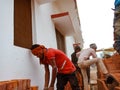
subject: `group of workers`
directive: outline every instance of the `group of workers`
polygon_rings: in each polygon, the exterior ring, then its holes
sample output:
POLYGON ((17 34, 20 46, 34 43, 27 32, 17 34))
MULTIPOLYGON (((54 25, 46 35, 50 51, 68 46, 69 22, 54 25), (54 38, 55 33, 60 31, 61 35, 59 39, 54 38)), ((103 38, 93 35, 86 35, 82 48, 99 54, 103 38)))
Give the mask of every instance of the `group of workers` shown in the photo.
POLYGON ((70 85, 72 89, 73 90, 90 90, 89 81, 90 74, 89 73, 90 65, 96 63, 99 69, 100 68, 102 72, 106 75, 108 74, 108 72, 106 68, 103 63, 101 58, 97 58, 96 51, 97 47, 95 43, 91 44, 90 43, 90 48, 84 49, 82 49, 78 46, 75 47, 75 52, 70 56, 72 57, 71 60, 67 57, 67 55, 60 50, 52 48, 47 48, 43 45, 36 44, 32 45, 31 50, 32 54, 38 57, 41 65, 42 64, 43 64, 45 68, 45 78, 44 89, 42 90, 53 90, 55 89, 54 86, 56 78, 57 78, 56 86, 57 90, 64 90, 67 83, 69 80, 70 85), (78 80, 76 76, 76 70, 78 70, 82 76, 83 86, 84 87, 80 87, 78 83, 78 80), (52 72, 51 79, 50 81, 50 71, 49 64, 52 68, 52 72), (90 59, 90 57, 91 56, 94 58, 90 59))
MULTIPOLYGON (((42 90, 53 90, 55 89, 54 86, 56 78, 57 78, 56 86, 57 90, 64 90, 67 83, 69 80, 70 85, 72 89, 73 90, 90 90, 90 80, 89 82, 90 74, 90 65, 96 63, 97 67, 97 68, 101 69, 101 70, 105 76, 109 73, 108 72, 103 62, 102 63, 102 59, 97 57, 96 52, 97 47, 95 43, 91 43, 93 44, 90 44, 90 48, 84 49, 82 49, 78 46, 77 46, 73 49, 75 50, 71 55, 71 60, 68 58, 66 54, 61 51, 57 49, 51 48, 47 48, 43 45, 36 44, 32 45, 31 50, 32 54, 38 57, 41 65, 42 64, 43 64, 45 69, 45 78, 44 89, 42 90), (76 71, 78 71, 82 76, 83 87, 80 87, 78 83, 78 80, 76 76, 76 71), (50 75, 49 64, 52 68, 52 72, 51 81, 50 79, 50 75), (92 57, 92 58, 89 57, 93 56, 92 57)), ((115 7, 114 12, 115 10, 114 17, 114 21, 113 25, 114 29, 114 41, 115 41, 113 46, 117 51, 120 55, 120 27, 119 29, 120 25, 119 26, 120 22, 120 0, 115 0, 115 4, 114 2, 115 7)))

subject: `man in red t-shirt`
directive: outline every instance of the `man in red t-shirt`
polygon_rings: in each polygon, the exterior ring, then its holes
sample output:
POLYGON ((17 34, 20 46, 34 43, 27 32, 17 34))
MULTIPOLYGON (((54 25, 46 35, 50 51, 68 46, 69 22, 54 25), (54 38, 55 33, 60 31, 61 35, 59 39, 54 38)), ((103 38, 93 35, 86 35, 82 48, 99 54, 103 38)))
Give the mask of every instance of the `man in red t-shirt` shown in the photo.
POLYGON ((54 90, 54 85, 56 77, 57 77, 57 90, 64 90, 64 88, 68 81, 69 81, 71 86, 72 90, 80 90, 80 88, 78 84, 77 77, 76 79, 75 72, 76 68, 75 67, 68 57, 61 51, 56 49, 51 48, 47 48, 43 45, 36 44, 32 45, 31 50, 32 54, 36 56, 40 59, 40 64, 43 64, 45 67, 45 79, 44 90, 54 90), (52 78, 50 84, 49 81, 50 77, 49 64, 52 68, 52 78))

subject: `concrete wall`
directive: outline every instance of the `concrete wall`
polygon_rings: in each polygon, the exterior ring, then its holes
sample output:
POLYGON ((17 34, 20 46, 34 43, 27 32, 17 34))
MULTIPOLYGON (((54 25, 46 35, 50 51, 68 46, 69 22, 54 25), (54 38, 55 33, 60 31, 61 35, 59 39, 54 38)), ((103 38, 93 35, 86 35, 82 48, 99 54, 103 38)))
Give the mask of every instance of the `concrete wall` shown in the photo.
MULTIPOLYGON (((37 85, 39 86, 39 90, 42 90, 44 82, 44 72, 43 65, 39 65, 39 60, 31 54, 30 50, 23 48, 15 46, 14 45, 14 0, 0 0, 0 13, 1 11, 0 18, 1 22, 0 23, 0 49, 0 81, 15 79, 21 79, 27 78, 31 79, 31 84, 33 85, 37 85)), ((42 5, 40 5, 35 1, 37 0, 32 0, 32 4, 33 24, 33 42, 36 43, 44 44, 45 46, 50 47, 57 48, 56 39, 54 28, 54 25, 52 21, 50 16, 53 12, 52 8, 51 3, 47 3, 42 5)), ((67 54, 69 57, 73 50, 72 43, 75 41, 71 39, 73 37, 67 37, 66 40, 66 46, 67 54)))

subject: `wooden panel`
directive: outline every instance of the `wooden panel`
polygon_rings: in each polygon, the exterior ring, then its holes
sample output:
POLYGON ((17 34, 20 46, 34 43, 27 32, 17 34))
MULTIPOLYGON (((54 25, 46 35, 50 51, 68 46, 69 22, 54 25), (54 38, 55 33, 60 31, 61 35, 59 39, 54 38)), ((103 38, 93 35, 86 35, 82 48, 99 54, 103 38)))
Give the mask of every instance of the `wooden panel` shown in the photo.
POLYGON ((14 45, 26 48, 30 48, 32 44, 32 23, 31 8, 31 0, 14 0, 14 45))

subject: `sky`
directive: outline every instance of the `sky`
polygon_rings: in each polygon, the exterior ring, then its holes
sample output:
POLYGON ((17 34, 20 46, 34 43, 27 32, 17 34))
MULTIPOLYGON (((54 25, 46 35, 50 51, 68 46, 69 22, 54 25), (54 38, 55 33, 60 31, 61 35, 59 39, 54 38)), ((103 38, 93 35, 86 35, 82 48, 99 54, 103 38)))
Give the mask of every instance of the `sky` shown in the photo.
POLYGON ((113 39, 113 21, 114 13, 112 9, 110 8, 114 8, 114 0, 77 0, 78 11, 81 25, 81 29, 84 42, 84 48, 90 47, 89 46, 89 44, 93 43, 97 43, 96 44, 99 50, 100 49, 113 47, 114 40, 113 39))

